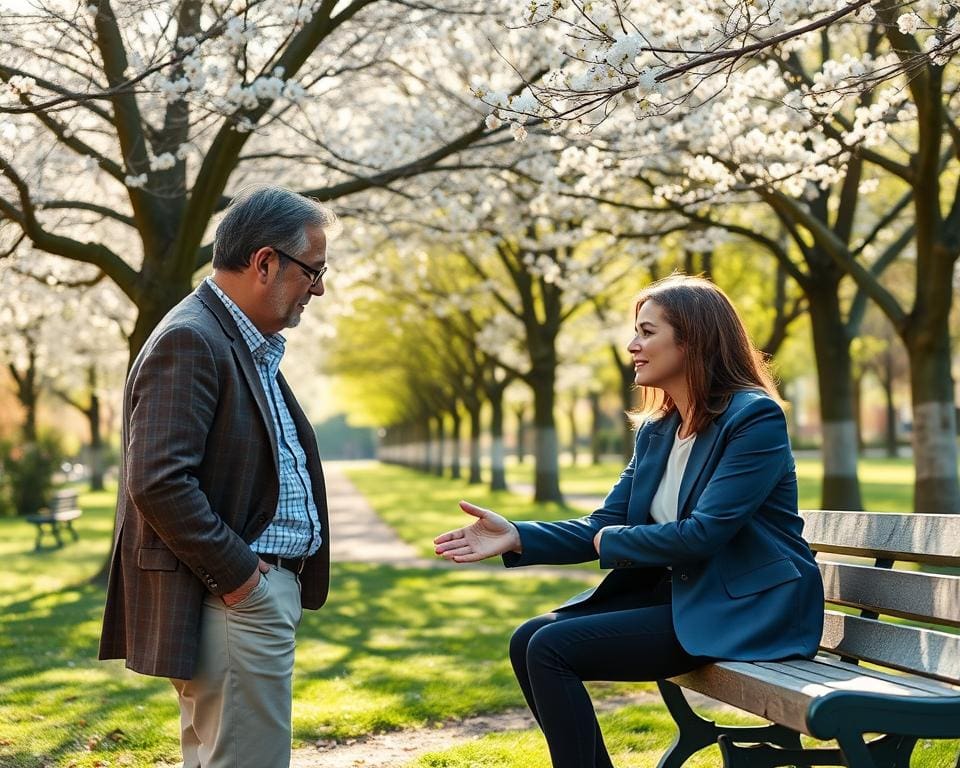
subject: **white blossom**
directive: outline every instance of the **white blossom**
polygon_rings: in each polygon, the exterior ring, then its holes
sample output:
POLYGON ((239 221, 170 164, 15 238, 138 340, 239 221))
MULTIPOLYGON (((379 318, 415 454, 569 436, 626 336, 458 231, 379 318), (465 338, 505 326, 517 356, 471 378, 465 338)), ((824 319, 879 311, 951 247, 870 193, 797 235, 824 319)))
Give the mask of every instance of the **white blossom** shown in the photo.
POLYGON ((7 83, 10 90, 15 94, 26 95, 32 92, 36 84, 35 78, 27 76, 15 75, 10 77, 7 83))
POLYGON ((148 178, 146 173, 142 173, 136 176, 128 175, 124 178, 124 185, 131 189, 142 188, 147 184, 148 178))
POLYGON ((290 78, 284 85, 282 92, 283 97, 296 104, 301 104, 307 99, 307 90, 299 83, 290 78))
POLYGON ((499 117, 495 113, 491 113, 486 117, 485 121, 485 125, 487 129, 491 130, 495 130, 501 126, 502 122, 499 117))
POLYGON ((150 171, 158 171, 167 170, 173 168, 176 163, 176 159, 173 154, 166 152, 155 157, 150 160, 150 171))
POLYGON ((922 24, 922 19, 915 13, 909 12, 901 15, 897 20, 897 24, 899 31, 905 34, 913 34, 917 32, 922 24))
POLYGON ((528 133, 526 128, 521 124, 515 122, 511 124, 511 130, 513 137, 516 142, 522 142, 526 140, 528 133))
POLYGON ((285 85, 283 80, 275 77, 259 77, 252 83, 251 87, 254 94, 258 100, 278 100, 282 94, 285 85))

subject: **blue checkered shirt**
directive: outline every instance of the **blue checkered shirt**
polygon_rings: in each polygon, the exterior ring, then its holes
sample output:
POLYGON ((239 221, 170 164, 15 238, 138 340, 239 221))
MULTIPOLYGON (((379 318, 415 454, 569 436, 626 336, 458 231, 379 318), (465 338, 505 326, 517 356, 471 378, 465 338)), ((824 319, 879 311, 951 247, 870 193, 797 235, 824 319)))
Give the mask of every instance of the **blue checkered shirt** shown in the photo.
POLYGON ((276 378, 284 351, 285 339, 279 334, 263 335, 233 301, 209 277, 205 280, 231 314, 252 354, 270 410, 278 443, 280 493, 275 517, 264 531, 251 545, 253 552, 274 554, 284 557, 296 558, 312 555, 321 546, 321 530, 305 454, 298 437, 295 425, 284 400, 276 378))

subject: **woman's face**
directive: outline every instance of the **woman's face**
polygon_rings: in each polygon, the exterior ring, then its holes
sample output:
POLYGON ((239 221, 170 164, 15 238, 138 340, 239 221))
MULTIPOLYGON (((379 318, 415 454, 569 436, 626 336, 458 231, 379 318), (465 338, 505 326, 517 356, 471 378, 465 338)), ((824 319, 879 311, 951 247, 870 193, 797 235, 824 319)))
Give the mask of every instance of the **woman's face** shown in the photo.
POLYGON ((675 398, 678 388, 686 388, 684 349, 676 343, 674 328, 666 320, 662 308, 652 300, 647 300, 640 308, 636 317, 636 335, 628 346, 634 365, 636 385, 654 387, 665 390, 675 398))

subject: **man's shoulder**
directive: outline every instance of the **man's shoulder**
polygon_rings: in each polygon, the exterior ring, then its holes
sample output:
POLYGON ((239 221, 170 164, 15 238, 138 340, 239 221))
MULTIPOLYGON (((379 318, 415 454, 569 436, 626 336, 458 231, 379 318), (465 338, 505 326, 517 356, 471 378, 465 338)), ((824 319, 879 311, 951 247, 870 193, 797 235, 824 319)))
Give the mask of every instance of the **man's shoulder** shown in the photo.
POLYGON ((225 308, 215 293, 203 284, 197 289, 185 297, 168 312, 154 332, 162 333, 177 329, 191 329, 204 334, 217 330, 227 331, 224 327, 224 321, 219 315, 225 313, 225 308))
POLYGON ((223 321, 217 316, 210 305, 210 301, 193 292, 183 299, 169 311, 151 333, 144 347, 144 353, 163 345, 190 346, 200 345, 213 351, 223 348, 229 348, 231 344, 231 337, 224 327, 223 321))

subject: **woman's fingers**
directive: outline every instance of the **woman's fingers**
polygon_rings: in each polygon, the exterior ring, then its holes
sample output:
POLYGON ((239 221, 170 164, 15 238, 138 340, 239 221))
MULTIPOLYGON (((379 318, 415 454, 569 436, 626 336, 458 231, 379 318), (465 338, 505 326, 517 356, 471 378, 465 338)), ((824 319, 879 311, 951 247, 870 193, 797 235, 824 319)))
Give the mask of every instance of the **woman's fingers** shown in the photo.
POLYGON ((441 542, 436 542, 435 550, 438 554, 462 547, 468 546, 464 538, 462 537, 455 537, 447 539, 441 542))
POLYGON ((463 546, 461 547, 445 551, 444 551, 441 556, 446 559, 451 559, 457 562, 462 562, 464 557, 470 557, 477 554, 470 546, 463 546))
POLYGON ((438 544, 464 538, 464 529, 461 528, 443 533, 434 539, 434 543, 438 544))
POLYGON ((490 556, 471 551, 469 554, 451 556, 451 558, 454 562, 461 563, 477 562, 490 556))

